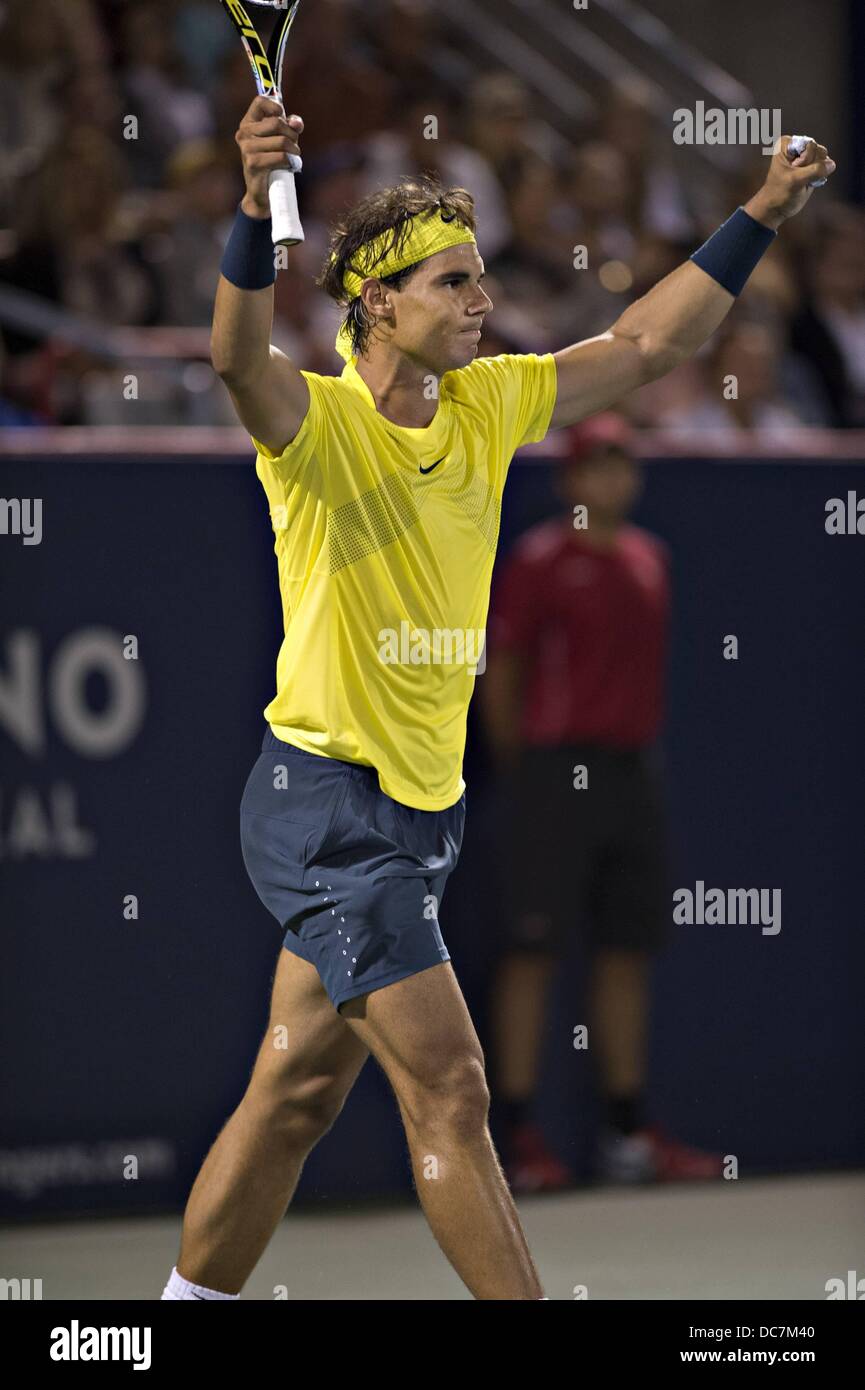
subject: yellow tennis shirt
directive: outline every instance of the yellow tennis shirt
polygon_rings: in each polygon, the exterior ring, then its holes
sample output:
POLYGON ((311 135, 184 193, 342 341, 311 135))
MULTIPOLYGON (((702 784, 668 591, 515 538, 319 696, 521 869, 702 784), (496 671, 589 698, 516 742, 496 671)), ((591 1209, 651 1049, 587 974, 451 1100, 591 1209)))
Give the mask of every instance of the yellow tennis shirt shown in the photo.
POLYGON ((448 808, 462 796, 467 712, 477 671, 483 669, 483 643, 504 482, 515 448, 546 435, 556 398, 556 370, 552 353, 482 357, 441 377, 437 412, 427 428, 404 428, 377 412, 372 394, 350 361, 339 378, 303 371, 310 393, 309 410, 295 439, 277 457, 257 440, 256 472, 266 492, 274 531, 285 636, 277 660, 277 693, 263 713, 277 737, 306 751, 375 767, 381 789, 395 800, 426 811, 448 808))

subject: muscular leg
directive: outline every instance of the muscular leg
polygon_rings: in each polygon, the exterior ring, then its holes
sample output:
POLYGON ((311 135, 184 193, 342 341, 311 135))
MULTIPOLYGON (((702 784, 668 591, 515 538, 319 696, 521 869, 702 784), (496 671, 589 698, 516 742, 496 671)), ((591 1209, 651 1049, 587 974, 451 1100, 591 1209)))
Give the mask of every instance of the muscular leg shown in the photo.
POLYGON ((627 1095, 640 1091, 645 1084, 646 1067, 649 978, 649 956, 643 951, 607 948, 597 950, 592 967, 590 990, 592 1026, 601 1080, 607 1095, 627 1095))
POLYGON ((294 1192, 307 1154, 334 1122, 369 1053, 367 1047, 335 1011, 313 966, 282 948, 275 975, 269 1022, 246 1092, 210 1150, 193 1187, 186 1208, 177 1270, 188 1281, 222 1292, 238 1293, 265 1249, 294 1192))
POLYGON ((506 1101, 529 1100, 536 1088, 547 995, 554 959, 551 953, 510 951, 501 963, 495 979, 491 1004, 493 1044, 493 1073, 497 1097, 506 1101))
POLYGON ((405 1128, 418 1196, 437 1242, 472 1294, 479 1299, 539 1299, 544 1293, 486 1125, 489 1103, 481 1047, 450 962, 445 962, 343 1005, 342 1014, 351 1028, 381 1064, 395 1092, 405 1128))

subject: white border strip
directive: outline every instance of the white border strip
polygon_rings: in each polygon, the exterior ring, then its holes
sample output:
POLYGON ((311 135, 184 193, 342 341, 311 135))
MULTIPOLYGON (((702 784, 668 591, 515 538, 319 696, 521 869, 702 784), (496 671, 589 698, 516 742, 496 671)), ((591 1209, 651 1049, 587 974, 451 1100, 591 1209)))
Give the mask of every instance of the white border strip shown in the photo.
MULTIPOLYGON (((0 458, 40 457, 45 458, 127 456, 167 463, 202 458, 231 463, 253 462, 255 455, 248 435, 241 428, 227 427, 9 427, 0 432, 0 458)), ((783 460, 811 462, 822 459, 856 462, 865 460, 865 430, 803 429, 785 439, 770 440, 747 431, 709 433, 653 430, 635 431, 635 451, 639 457, 649 459, 709 458, 762 461, 783 460)), ((563 457, 567 446, 566 431, 554 431, 542 442, 523 447, 516 455, 517 461, 544 460, 563 457)))

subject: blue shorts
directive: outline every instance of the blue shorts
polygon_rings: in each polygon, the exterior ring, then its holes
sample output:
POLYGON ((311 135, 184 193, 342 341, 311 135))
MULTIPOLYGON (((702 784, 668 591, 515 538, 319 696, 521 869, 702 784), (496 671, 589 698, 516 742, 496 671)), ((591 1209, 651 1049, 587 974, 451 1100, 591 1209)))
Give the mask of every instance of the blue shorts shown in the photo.
POLYGON ((306 752, 277 738, 267 726, 259 756, 248 778, 240 808, 241 843, 245 865, 259 897, 285 930, 284 947, 314 965, 335 1008, 354 997, 382 987, 450 959, 440 931, 438 916, 447 878, 457 863, 465 821, 465 794, 450 807, 439 811, 421 811, 394 800, 380 790, 376 769, 306 752))

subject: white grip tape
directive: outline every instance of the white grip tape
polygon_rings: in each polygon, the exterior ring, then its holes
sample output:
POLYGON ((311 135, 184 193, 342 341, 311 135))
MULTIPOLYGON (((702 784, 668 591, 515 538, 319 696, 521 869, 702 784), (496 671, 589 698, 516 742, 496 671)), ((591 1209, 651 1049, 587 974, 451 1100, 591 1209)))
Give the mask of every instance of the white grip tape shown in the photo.
MULTIPOLYGON (((270 176, 268 190, 272 221, 272 237, 274 245, 291 245, 304 241, 304 234, 300 221, 297 202, 294 173, 288 170, 276 170, 270 176)), ((293 162, 302 167, 300 159, 293 155, 293 162)))
MULTIPOLYGON (((788 157, 797 157, 802 154, 812 140, 812 137, 800 135, 793 136, 788 144, 786 153, 788 157)), ((828 180, 825 178, 810 181, 809 186, 814 188, 823 186, 828 180)))

